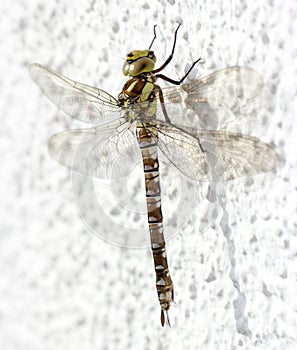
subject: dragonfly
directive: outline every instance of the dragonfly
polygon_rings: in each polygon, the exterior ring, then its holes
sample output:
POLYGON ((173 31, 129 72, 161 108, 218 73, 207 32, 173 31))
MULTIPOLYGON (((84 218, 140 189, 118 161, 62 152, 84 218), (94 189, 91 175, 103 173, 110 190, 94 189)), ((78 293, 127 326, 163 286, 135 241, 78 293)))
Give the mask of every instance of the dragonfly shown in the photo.
POLYGON ((156 37, 155 26, 153 39, 148 49, 131 51, 127 56, 123 66, 123 74, 129 78, 116 98, 101 89, 74 81, 45 66, 35 63, 30 65, 30 73, 33 80, 47 97, 61 110, 73 118, 82 122, 92 124, 90 128, 67 130, 54 134, 49 141, 49 153, 55 160, 74 170, 90 176, 107 179, 117 178, 128 175, 138 161, 142 158, 149 230, 156 277, 156 288, 161 310, 161 326, 165 325, 165 316, 170 327, 168 312, 174 299, 174 288, 168 265, 164 235, 159 167, 159 152, 186 177, 195 181, 226 181, 245 176, 251 176, 276 169, 280 162, 279 155, 273 146, 254 137, 240 133, 216 129, 222 124, 221 119, 236 118, 235 107, 251 100, 261 91, 262 81, 258 73, 251 68, 236 66, 228 67, 199 78, 183 83, 200 59, 194 61, 184 76, 179 80, 172 79, 161 73, 171 61, 174 55, 179 25, 175 31, 171 54, 159 68, 155 68, 156 57, 151 48, 156 37), (162 80, 175 86, 161 88, 155 81, 162 80))

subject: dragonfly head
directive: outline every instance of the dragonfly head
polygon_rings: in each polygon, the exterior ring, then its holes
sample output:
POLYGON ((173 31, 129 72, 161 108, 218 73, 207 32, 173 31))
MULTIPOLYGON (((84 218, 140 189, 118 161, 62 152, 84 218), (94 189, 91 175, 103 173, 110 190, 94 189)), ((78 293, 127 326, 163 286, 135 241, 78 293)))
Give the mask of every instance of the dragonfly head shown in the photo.
POLYGON ((123 73, 126 77, 127 75, 132 76, 136 76, 143 73, 150 72, 154 69, 154 66, 156 61, 156 57, 153 51, 149 50, 133 50, 128 54, 125 62, 123 66, 123 73))

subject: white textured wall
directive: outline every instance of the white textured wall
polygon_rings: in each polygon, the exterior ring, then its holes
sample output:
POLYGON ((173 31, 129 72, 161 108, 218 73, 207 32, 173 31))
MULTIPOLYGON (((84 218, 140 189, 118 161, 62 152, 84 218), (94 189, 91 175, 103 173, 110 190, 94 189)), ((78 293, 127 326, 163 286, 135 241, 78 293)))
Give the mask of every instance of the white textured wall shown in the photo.
MULTIPOLYGON (((0 348, 4 350, 103 349, 274 349, 297 349, 296 222, 297 182, 296 159, 296 101, 297 5, 295 1, 164 1, 81 1, 3 0, 0 5, 1 44, 0 48, 1 90, 0 108, 1 196, 0 254, 0 348), (268 83, 271 100, 263 117, 267 126, 253 130, 253 134, 275 144, 286 161, 276 176, 267 177, 264 184, 258 183, 247 192, 241 182, 228 187, 225 200, 227 210, 211 228, 199 234, 200 220, 198 211, 183 233, 168 242, 169 262, 176 292, 176 303, 170 311, 172 328, 161 328, 159 322, 159 306, 156 295, 152 260, 149 249, 136 250, 115 247, 89 233, 77 212, 73 199, 70 171, 51 160, 47 152, 47 140, 52 133, 78 124, 64 116, 42 96, 28 76, 27 65, 36 61, 50 66, 79 81, 99 86, 116 95, 124 82, 121 72, 122 60, 130 49, 146 48, 152 37, 153 24, 158 24, 158 36, 154 48, 161 62, 170 49, 176 21, 183 19, 174 62, 166 72, 171 77, 182 76, 185 65, 201 55, 205 58, 204 73, 233 64, 247 65, 256 69, 268 83)), ((114 227, 102 227, 104 233, 114 227)))

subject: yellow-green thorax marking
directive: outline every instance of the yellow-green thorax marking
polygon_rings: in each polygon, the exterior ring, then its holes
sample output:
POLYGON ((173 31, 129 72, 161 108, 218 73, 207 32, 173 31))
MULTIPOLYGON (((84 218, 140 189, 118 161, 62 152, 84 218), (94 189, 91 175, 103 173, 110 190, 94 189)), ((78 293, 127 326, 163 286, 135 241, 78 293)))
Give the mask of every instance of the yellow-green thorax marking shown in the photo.
POLYGON ((152 73, 156 59, 154 52, 150 50, 134 50, 129 53, 123 66, 123 74, 127 76, 133 77, 125 83, 121 92, 118 97, 121 106, 129 106, 133 105, 133 112, 131 112, 131 118, 138 117, 143 120, 146 119, 146 120, 150 119, 155 115, 157 107, 155 87, 155 83, 156 79, 153 73, 152 73))

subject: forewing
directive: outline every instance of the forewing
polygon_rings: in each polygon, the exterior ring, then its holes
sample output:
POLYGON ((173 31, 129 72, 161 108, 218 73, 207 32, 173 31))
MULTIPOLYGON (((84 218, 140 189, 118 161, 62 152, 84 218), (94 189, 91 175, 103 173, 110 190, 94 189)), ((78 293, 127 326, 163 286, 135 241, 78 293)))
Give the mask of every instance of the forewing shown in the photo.
POLYGON ((254 69, 246 67, 233 66, 222 69, 201 78, 182 85, 181 87, 164 88, 163 91, 165 104, 168 104, 168 114, 173 124, 188 126, 196 125, 204 129, 221 129, 232 128, 232 123, 239 125, 242 123, 243 115, 242 111, 247 105, 251 110, 251 101, 261 92, 263 85, 262 79, 254 69), (193 111, 193 113, 187 113, 187 109, 193 111))
POLYGON ((56 72, 48 67, 36 63, 31 65, 29 69, 31 77, 41 90, 58 108, 67 113, 71 117, 87 123, 92 123, 100 121, 104 116, 107 111, 119 111, 119 107, 117 105, 117 100, 106 92, 100 89, 76 82, 56 72))
POLYGON ((201 99, 205 98, 217 101, 223 100, 227 100, 227 103, 230 109, 239 102, 241 101, 245 103, 257 96, 263 88, 263 84, 262 79, 258 73, 253 69, 248 67, 233 66, 231 67, 227 67, 210 74, 195 81, 182 85, 183 90, 188 94, 188 102, 195 102, 196 99, 201 99))
POLYGON ((259 139, 245 135, 220 131, 206 131, 187 128, 183 130, 172 125, 160 124, 157 126, 158 132, 158 145, 163 153, 183 174, 192 179, 202 181, 226 181, 245 176, 252 176, 261 173, 273 170, 280 165, 280 157, 272 145, 262 142, 259 139))
POLYGON ((49 141, 49 153, 53 158, 62 164, 81 173, 100 178, 116 178, 124 176, 130 173, 133 168, 141 158, 141 154, 135 137, 127 126, 123 131, 116 133, 103 132, 95 128, 72 130, 67 130, 53 135, 49 141))

